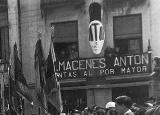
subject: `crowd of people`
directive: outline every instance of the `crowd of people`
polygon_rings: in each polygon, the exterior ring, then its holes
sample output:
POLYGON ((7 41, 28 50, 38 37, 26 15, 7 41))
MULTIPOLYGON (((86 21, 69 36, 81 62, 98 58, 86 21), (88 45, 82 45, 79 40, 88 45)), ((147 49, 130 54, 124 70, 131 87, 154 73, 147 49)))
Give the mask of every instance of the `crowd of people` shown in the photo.
POLYGON ((111 102, 113 101, 107 103, 105 107, 99 107, 101 106, 94 105, 90 107, 86 107, 83 111, 75 110, 71 112, 71 115, 160 115, 160 103, 156 102, 153 98, 152 100, 151 98, 152 102, 150 101, 147 102, 142 105, 139 105, 135 103, 133 103, 131 98, 127 96, 123 95, 125 96, 120 96, 116 98, 114 102, 111 102))

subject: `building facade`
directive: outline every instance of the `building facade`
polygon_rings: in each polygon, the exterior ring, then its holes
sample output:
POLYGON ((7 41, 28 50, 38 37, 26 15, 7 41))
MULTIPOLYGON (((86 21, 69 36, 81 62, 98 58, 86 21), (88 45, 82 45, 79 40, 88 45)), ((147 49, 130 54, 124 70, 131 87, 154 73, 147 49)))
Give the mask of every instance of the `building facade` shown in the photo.
MULTIPOLYGON (((36 82, 34 66, 34 57, 35 45, 38 39, 38 32, 42 32, 42 43, 46 60, 49 53, 51 34, 51 27, 54 26, 55 30, 54 48, 57 60, 55 67, 57 77, 61 84, 61 90, 64 109, 64 113, 68 113, 73 109, 84 109, 86 106, 99 105, 104 107, 107 102, 113 100, 120 95, 126 95, 131 96, 134 102, 141 104, 145 102, 150 97, 159 98, 159 80, 154 78, 151 73, 152 73, 154 66, 154 56, 160 56, 159 46, 160 40, 158 39, 160 35, 159 29, 160 23, 158 20, 160 16, 159 12, 160 8, 158 5, 160 1, 154 0, 34 0, 36 1, 30 0, 8 0, 8 11, 0 13, 2 14, 3 21, 9 20, 6 22, 2 23, 1 28, 3 28, 5 23, 8 27, 9 45, 10 49, 11 49, 6 58, 9 60, 9 54, 13 55, 12 48, 15 41, 18 45, 19 55, 21 58, 24 75, 27 81, 32 88, 31 93, 33 96, 36 103, 38 103, 35 96, 35 84, 36 82), (94 18, 102 23, 105 36, 102 51, 98 54, 94 53, 90 45, 90 37, 92 37, 96 34, 92 31, 94 27, 90 26, 94 18), (90 5, 96 3, 101 7, 99 11, 97 7, 93 7, 92 11, 89 11, 90 5), (94 13, 89 13, 93 11, 94 13)), ((25 114, 40 114, 38 106, 32 106, 25 100, 25 114)), ((3 36, 1 33, 1 40, 3 41, 3 36)), ((2 47, 2 56, 4 51, 2 47)), ((0 32, 4 34, 6 32, 0 32)))

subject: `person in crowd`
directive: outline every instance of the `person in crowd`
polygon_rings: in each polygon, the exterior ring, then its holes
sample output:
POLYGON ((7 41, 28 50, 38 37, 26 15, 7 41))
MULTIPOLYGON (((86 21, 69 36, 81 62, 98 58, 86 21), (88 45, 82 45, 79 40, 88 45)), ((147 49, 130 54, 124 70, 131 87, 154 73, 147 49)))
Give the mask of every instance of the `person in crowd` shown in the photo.
POLYGON ((115 102, 110 101, 110 102, 107 103, 105 107, 107 108, 105 109, 115 109, 115 102))
POLYGON ((156 103, 156 99, 154 97, 150 97, 145 103, 149 105, 150 106, 154 106, 156 103))
POLYGON ((141 105, 136 104, 138 103, 133 103, 131 108, 132 112, 134 112, 135 115, 145 115, 146 110, 148 107, 149 106, 145 104, 141 105))
POLYGON ((85 110, 82 111, 82 115, 88 115, 88 112, 89 108, 87 107, 83 109, 85 110))
POLYGON ((64 48, 60 49, 59 52, 58 59, 63 60, 65 60, 69 58, 68 55, 69 55, 69 51, 64 48))
POLYGON ((153 106, 149 108, 146 110, 145 115, 160 115, 160 99, 156 99, 153 106))
POLYGON ((106 115, 117 115, 117 113, 115 109, 115 102, 111 102, 113 101, 109 102, 108 102, 105 107, 106 107, 106 115))
POLYGON ((76 44, 71 44, 73 45, 69 46, 69 56, 70 54, 69 59, 74 59, 78 58, 78 49, 76 44))
POLYGON ((83 112, 82 110, 82 115, 105 115, 106 109, 100 106, 94 105, 93 106, 84 108, 83 112))
POLYGON ((95 111, 96 115, 105 115, 106 110, 105 109, 105 108, 98 106, 95 111))
POLYGON ((73 111, 72 109, 71 115, 81 115, 81 112, 79 110, 75 109, 73 111))
POLYGON ((125 95, 121 96, 118 96, 115 100, 115 104, 116 102, 115 107, 116 111, 118 114, 119 115, 134 115, 134 113, 130 110, 132 109, 130 109, 132 105, 132 101, 131 98, 125 95))

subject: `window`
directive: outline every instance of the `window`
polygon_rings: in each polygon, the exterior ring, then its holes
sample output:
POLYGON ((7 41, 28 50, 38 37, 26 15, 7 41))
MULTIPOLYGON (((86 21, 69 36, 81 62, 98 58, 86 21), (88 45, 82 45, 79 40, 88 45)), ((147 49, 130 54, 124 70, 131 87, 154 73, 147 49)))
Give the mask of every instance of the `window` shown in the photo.
POLYGON ((113 23, 114 39, 114 44, 116 49, 118 49, 119 54, 135 54, 142 53, 142 27, 141 14, 134 14, 136 15, 119 16, 115 16, 113 19, 113 23))
POLYGON ((55 27, 55 42, 54 40, 55 46, 55 51, 57 59, 61 60, 74 59, 78 58, 79 53, 78 52, 78 25, 77 21, 70 21, 68 22, 63 22, 57 23, 53 23, 55 27))
POLYGON ((9 40, 8 31, 8 27, 0 27, 0 59, 3 59, 8 60, 9 58, 9 40))

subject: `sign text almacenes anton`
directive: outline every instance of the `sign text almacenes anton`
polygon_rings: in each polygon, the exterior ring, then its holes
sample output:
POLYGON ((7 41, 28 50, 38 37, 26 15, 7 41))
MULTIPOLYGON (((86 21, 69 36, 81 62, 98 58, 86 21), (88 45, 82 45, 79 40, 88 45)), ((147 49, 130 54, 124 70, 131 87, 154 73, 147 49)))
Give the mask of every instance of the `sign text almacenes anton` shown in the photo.
POLYGON ((147 73, 148 71, 148 63, 149 63, 148 59, 148 55, 140 54, 142 55, 136 55, 118 56, 110 56, 106 57, 94 58, 81 59, 73 60, 57 61, 55 65, 55 77, 56 75, 58 79, 64 79, 79 78, 83 78, 92 77, 97 76, 95 77, 108 76, 119 75, 132 74, 143 73, 147 73))

